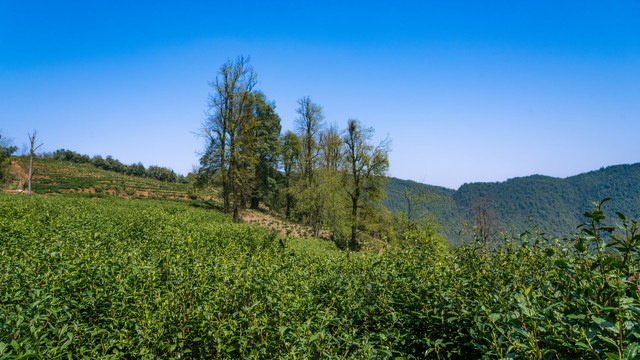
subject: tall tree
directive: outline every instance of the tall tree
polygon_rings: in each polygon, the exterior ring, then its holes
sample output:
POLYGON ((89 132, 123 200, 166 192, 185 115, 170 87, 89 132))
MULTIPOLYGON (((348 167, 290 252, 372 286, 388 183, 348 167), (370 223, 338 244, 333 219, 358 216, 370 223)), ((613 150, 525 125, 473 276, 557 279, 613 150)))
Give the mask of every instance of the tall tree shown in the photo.
POLYGON ((320 133, 320 147, 321 159, 320 159, 322 167, 337 172, 339 169, 341 160, 343 153, 344 144, 340 134, 335 125, 331 125, 325 130, 320 133))
POLYGON ((348 221, 349 213, 346 206, 348 202, 346 196, 342 183, 342 159, 344 155, 344 143, 340 133, 335 125, 331 125, 324 130, 320 132, 319 141, 319 167, 317 173, 318 183, 315 190, 323 200, 321 217, 324 227, 330 231, 333 238, 339 246, 343 246, 348 232, 348 221))
POLYGON ((298 164, 298 160, 301 152, 301 143, 299 137, 294 133, 288 130, 283 137, 282 142, 282 162, 284 175, 285 199, 285 215, 287 219, 290 219, 292 205, 294 198, 293 193, 294 191, 292 187, 294 179, 293 178, 295 168, 298 164))
POLYGON ((29 165, 28 178, 28 195, 31 195, 31 185, 33 173, 33 157, 35 156, 35 152, 44 144, 35 145, 37 133, 37 129, 36 131, 35 129, 33 133, 29 135, 30 141, 29 165))
POLYGON ((345 164, 344 185, 351 202, 351 233, 349 246, 353 251, 358 247, 357 232, 361 223, 360 210, 370 203, 381 199, 384 194, 384 187, 385 175, 389 167, 388 154, 390 150, 390 141, 386 138, 375 147, 370 144, 374 129, 362 127, 359 121, 353 119, 349 119, 344 141, 346 150, 344 160, 345 164))
POLYGON ((248 174, 250 166, 254 161, 254 153, 252 148, 254 119, 251 106, 252 90, 256 83, 256 76, 248 58, 239 57, 234 61, 228 61, 221 68, 215 81, 210 84, 214 91, 209 100, 210 114, 204 125, 204 131, 208 140, 207 148, 201 160, 204 174, 213 178, 221 185, 222 189, 224 211, 228 213, 233 212, 234 220, 238 222, 239 218, 238 208, 246 195, 247 185, 253 177, 248 174))
POLYGON ((489 238, 495 235, 499 232, 499 226, 496 212, 492 207, 486 196, 482 196, 476 199, 472 207, 473 213, 474 235, 477 240, 481 240, 485 244, 488 242, 489 238))
POLYGON ((279 174, 277 168, 281 150, 280 137, 281 126, 280 122, 280 118, 275 111, 275 103, 267 101, 266 96, 261 92, 254 92, 252 101, 253 107, 253 115, 255 119, 254 135, 256 144, 255 145, 256 158, 257 162, 255 166, 255 183, 251 195, 251 208, 258 208, 260 201, 271 200, 276 196, 278 188, 277 179, 279 174))
POLYGON ((300 161, 301 167, 301 172, 306 181, 310 184, 313 177, 313 173, 316 167, 318 152, 318 133, 322 130, 323 126, 324 115, 321 106, 313 103, 309 97, 304 97, 298 100, 299 107, 296 111, 300 115, 297 120, 297 125, 302 147, 301 157, 300 161))
POLYGON ((317 191, 319 179, 317 179, 315 175, 318 165, 319 145, 319 132, 322 130, 324 117, 321 106, 313 103, 309 97, 304 97, 298 100, 299 106, 297 110, 299 116, 297 120, 297 126, 299 137, 301 141, 301 152, 299 161, 300 177, 296 186, 296 198, 297 210, 300 215, 305 218, 308 225, 312 227, 315 234, 318 234, 321 224, 321 216, 325 198, 317 191))

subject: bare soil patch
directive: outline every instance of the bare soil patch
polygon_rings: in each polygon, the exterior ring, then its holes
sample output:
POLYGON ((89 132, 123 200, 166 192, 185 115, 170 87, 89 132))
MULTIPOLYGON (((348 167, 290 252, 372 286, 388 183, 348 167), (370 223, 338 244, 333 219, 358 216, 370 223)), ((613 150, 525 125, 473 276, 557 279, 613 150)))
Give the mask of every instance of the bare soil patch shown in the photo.
POLYGON ((96 193, 96 190, 93 188, 86 188, 82 189, 82 188, 80 189, 61 189, 60 192, 63 193, 96 193))
POLYGON ((27 181, 28 179, 28 175, 22 168, 18 163, 17 161, 12 161, 11 164, 11 169, 13 173, 14 173, 18 180, 16 188, 18 189, 22 189, 27 181))
MULTIPOLYGON (((280 236, 285 236, 289 235, 295 237, 308 239, 309 238, 313 238, 313 230, 311 227, 300 224, 290 222, 286 220, 270 214, 268 211, 260 209, 260 210, 249 209, 241 212, 240 217, 243 222, 257 224, 268 229, 276 230, 280 236)), ((326 230, 321 230, 318 238, 330 239, 330 233, 326 230)))

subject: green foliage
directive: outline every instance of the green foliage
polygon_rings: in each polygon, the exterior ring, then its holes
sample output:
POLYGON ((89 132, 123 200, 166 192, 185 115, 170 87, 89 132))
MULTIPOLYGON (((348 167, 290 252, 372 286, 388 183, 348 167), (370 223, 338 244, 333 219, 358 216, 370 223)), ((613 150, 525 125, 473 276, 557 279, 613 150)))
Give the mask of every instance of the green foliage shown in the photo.
POLYGON ((177 175, 170 169, 163 167, 152 165, 146 171, 147 176, 154 179, 165 182, 176 182, 178 179, 177 175))
POLYGON ((423 217, 418 220, 411 220, 403 213, 396 215, 395 223, 396 231, 396 236, 393 243, 408 251, 417 251, 427 253, 436 258, 440 258, 448 251, 449 247, 445 239, 441 234, 439 226, 435 223, 431 217, 423 217))
POLYGON ((291 208, 293 207, 294 195, 294 191, 293 187, 294 183, 294 169, 297 167, 299 158, 301 153, 301 143, 299 137, 294 133, 288 130, 283 136, 281 140, 282 142, 282 154, 281 161, 283 168, 283 185, 282 183, 285 212, 285 217, 290 220, 291 208))
MULTIPOLYGON (((243 358, 466 359, 470 358, 637 359, 640 339, 640 303, 637 223, 620 214, 620 228, 611 228, 599 202, 587 216, 587 221, 569 243, 551 240, 536 229, 485 245, 478 243, 453 247, 436 257, 430 247, 389 248, 378 255, 337 251, 332 242, 283 238, 255 226, 231 223, 229 217, 207 209, 206 202, 172 203, 148 200, 21 197, 0 194, 0 358, 243 358)), ((417 231, 429 235, 429 227, 417 231)))
MULTIPOLYGON (((126 175, 97 168, 89 164, 75 163, 62 160, 44 159, 34 158, 33 162, 37 170, 33 178, 32 191, 37 194, 57 194, 80 191, 88 196, 107 195, 121 195, 120 190, 125 191, 128 187, 130 194, 134 189, 136 196, 147 197, 186 198, 189 187, 187 184, 172 182, 164 182, 154 179, 126 175)), ((28 169, 28 157, 23 156, 12 158, 24 169, 28 169)))
MULTIPOLYGON (((538 273, 530 273, 527 280, 514 287, 510 286, 507 292, 496 291, 497 299, 501 300, 501 311, 487 306, 486 317, 490 323, 491 342, 486 349, 487 353, 500 357, 514 356, 526 358, 640 359, 638 345, 640 338, 640 310, 638 280, 639 263, 637 256, 628 256, 634 251, 637 255, 640 236, 635 222, 623 222, 620 228, 622 234, 613 236, 614 228, 605 224, 606 217, 602 210, 602 204, 606 199, 601 202, 596 202, 593 211, 585 213, 587 222, 579 226, 579 232, 571 240, 573 249, 547 244, 521 247, 518 251, 525 251, 529 255, 516 257, 521 267, 511 275, 517 276, 532 265, 527 263, 535 260, 538 273)), ((624 220, 624 214, 619 217, 624 220)))
POLYGON ((12 146, 10 141, 4 141, 7 139, 3 139, 0 133, 0 185, 7 181, 9 172, 7 168, 10 162, 11 156, 17 149, 17 146, 12 146))
POLYGON ((254 92, 252 102, 254 110, 254 115, 256 123, 254 131, 255 143, 255 149, 257 160, 254 170, 255 183, 251 195, 251 207, 257 209, 260 202, 268 202, 271 206, 276 202, 278 193, 278 180, 281 176, 277 169, 278 162, 281 153, 280 134, 281 129, 280 118, 275 111, 275 103, 267 101, 266 96, 261 92, 254 92))
POLYGON ((350 216, 351 234, 349 242, 350 249, 354 250, 358 248, 357 231, 362 225, 361 209, 370 203, 382 200, 385 196, 384 185, 387 180, 385 176, 389 166, 388 156, 390 143, 388 139, 382 141, 379 145, 374 147, 370 142, 374 129, 363 127, 358 120, 349 119, 343 141, 345 145, 343 180, 344 188, 350 200, 350 216))
POLYGON ((246 205, 254 187, 255 167, 258 161, 256 150, 258 146, 258 136, 267 134, 261 134, 257 116, 269 123, 280 120, 272 110, 260 109, 262 105, 269 107, 261 94, 251 92, 257 81, 248 58, 239 57, 234 61, 230 60, 223 64, 215 80, 210 83, 213 90, 209 103, 210 113, 204 125, 203 132, 206 137, 205 152, 200 160, 201 165, 200 176, 203 184, 216 184, 222 187, 223 210, 227 213, 233 213, 234 221, 239 221, 239 210, 246 205))
POLYGON ((153 165, 146 169, 142 163, 127 165, 114 158, 110 155, 103 159, 99 154, 91 158, 87 155, 82 155, 70 150, 63 149, 59 149, 50 154, 45 154, 44 158, 66 161, 77 164, 90 164, 98 168, 123 174, 141 177, 147 177, 166 182, 176 182, 183 179, 182 175, 178 176, 173 170, 163 167, 153 165))
MULTIPOLYGON (((474 214, 473 207, 481 197, 486 199, 499 220, 498 227, 504 230, 516 229, 524 230, 531 217, 549 235, 561 237, 571 232, 580 221, 581 209, 595 199, 601 199, 608 196, 612 198, 609 208, 625 213, 630 218, 640 217, 640 163, 631 165, 618 165, 562 179, 538 175, 510 179, 504 182, 494 183, 474 183, 462 185, 458 190, 454 190, 391 178, 386 190, 387 198, 382 202, 393 212, 406 211, 404 196, 404 188, 424 192, 431 195, 431 199, 416 209, 415 214, 431 213, 442 227, 445 237, 453 244, 459 239, 458 233, 466 219, 471 224, 474 214)), ((611 210, 604 209, 607 218, 615 218, 615 213, 611 210)))
POLYGON ((346 245, 345 240, 349 235, 349 225, 348 200, 343 190, 340 174, 327 168, 322 168, 317 171, 316 176, 316 180, 318 180, 318 184, 315 188, 317 195, 317 201, 320 205, 319 210, 322 227, 328 230, 331 234, 332 239, 342 248, 346 245))

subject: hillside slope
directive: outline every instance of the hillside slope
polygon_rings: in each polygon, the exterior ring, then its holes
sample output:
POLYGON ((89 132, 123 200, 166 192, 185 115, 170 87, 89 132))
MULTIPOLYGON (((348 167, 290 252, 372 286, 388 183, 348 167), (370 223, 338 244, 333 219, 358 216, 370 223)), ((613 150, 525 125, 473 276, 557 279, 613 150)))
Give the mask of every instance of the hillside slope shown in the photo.
MULTIPOLYGON (((386 189, 387 197, 382 203, 393 212, 406 211, 405 189, 411 193, 425 195, 427 202, 414 204, 413 214, 417 216, 429 215, 441 225, 442 232, 450 242, 458 242, 465 220, 468 224, 467 233, 473 226, 473 206, 482 198, 492 210, 501 230, 521 232, 529 228, 529 219, 540 225, 540 229, 550 235, 560 237, 567 236, 583 220, 582 213, 590 209, 591 201, 609 197, 613 199, 605 206, 605 211, 610 218, 617 210, 632 218, 640 218, 640 163, 630 165, 616 165, 562 179, 540 175, 515 178, 502 182, 465 184, 456 190, 391 177, 386 189)), ((125 175, 100 169, 90 165, 47 159, 35 159, 32 191, 37 194, 83 193, 92 197, 111 195, 129 198, 150 198, 187 199, 190 193, 188 184, 163 182, 148 178, 125 175)), ((28 158, 15 156, 12 161, 15 178, 8 190, 26 188, 26 174, 28 170, 28 158)), ((270 218, 258 221, 252 213, 244 221, 272 223, 277 222, 270 218)))
MULTIPOLYGON (((58 160, 35 158, 33 162, 34 174, 32 178, 32 192, 36 194, 58 194, 74 192, 90 194, 94 196, 113 195, 131 198, 153 198, 184 199, 188 198, 188 185, 183 183, 176 183, 164 182, 149 178, 126 175, 97 168, 89 164, 79 164, 58 160)), ((9 185, 8 190, 27 189, 28 158, 24 156, 12 158, 13 181, 9 185)))
MULTIPOLYGON (((191 184, 165 182, 150 178, 127 175, 98 168, 88 163, 80 164, 67 161, 48 159, 34 159, 34 167, 35 171, 32 181, 32 193, 40 195, 50 195, 73 194, 77 196, 106 198, 112 196, 130 199, 161 199, 184 200, 190 199, 194 193, 191 184)), ((270 230, 274 230, 281 235, 289 235, 307 239, 313 237, 312 231, 308 226, 288 221, 266 209, 262 208, 258 210, 248 209, 242 210, 240 216, 243 222, 253 223, 270 230)), ((24 157, 13 157, 11 170, 13 179, 4 191, 11 194, 27 188, 28 158, 24 157)), ((216 189, 210 190, 198 189, 198 195, 199 201, 190 204, 200 207, 220 209, 221 205, 217 198, 216 189)), ((328 238, 327 232, 321 232, 321 237, 328 238)))
POLYGON ((429 212, 441 226, 448 241, 457 241, 465 220, 472 224, 474 205, 482 198, 493 211, 501 230, 525 231, 530 218, 539 225, 541 230, 553 236, 565 236, 581 223, 583 212, 590 209, 590 202, 608 197, 613 198, 604 208, 608 216, 613 216, 615 211, 623 212, 630 218, 640 218, 640 163, 630 165, 616 165, 562 179, 547 176, 535 175, 510 179, 504 182, 463 184, 458 190, 454 190, 392 178, 387 188, 388 198, 383 202, 392 212, 407 211, 403 194, 405 189, 428 194, 429 201, 416 210, 423 215, 429 212))

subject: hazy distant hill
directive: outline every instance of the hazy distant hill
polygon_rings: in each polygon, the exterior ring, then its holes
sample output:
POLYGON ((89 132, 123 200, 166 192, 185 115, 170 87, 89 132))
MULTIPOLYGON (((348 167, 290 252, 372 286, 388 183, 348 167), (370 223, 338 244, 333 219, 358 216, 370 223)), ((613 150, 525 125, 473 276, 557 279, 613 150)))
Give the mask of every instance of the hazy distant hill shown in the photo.
POLYGON ((528 220, 531 216, 535 222, 540 224, 541 230, 549 234, 561 237, 568 236, 583 219, 582 214, 591 208, 591 201, 609 197, 613 199, 605 205, 605 210, 610 217, 617 210, 634 219, 640 217, 640 163, 630 165, 616 165, 563 179, 538 175, 510 179, 504 182, 464 184, 457 190, 422 184, 416 182, 392 178, 387 188, 388 196, 384 203, 391 211, 406 211, 406 202, 403 194, 405 189, 429 194, 430 201, 417 211, 422 213, 429 212, 442 226, 444 233, 451 242, 459 239, 458 233, 466 219, 471 224, 474 204, 481 198, 494 210, 502 230, 509 230, 515 227, 516 231, 522 231, 528 228, 528 220))

